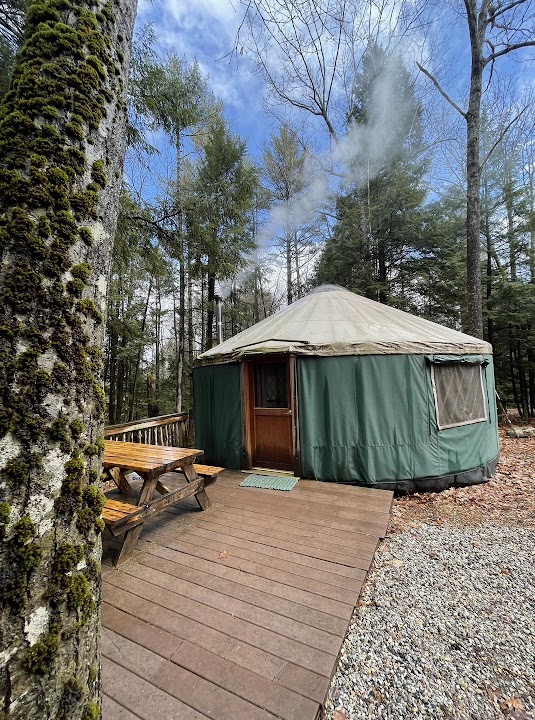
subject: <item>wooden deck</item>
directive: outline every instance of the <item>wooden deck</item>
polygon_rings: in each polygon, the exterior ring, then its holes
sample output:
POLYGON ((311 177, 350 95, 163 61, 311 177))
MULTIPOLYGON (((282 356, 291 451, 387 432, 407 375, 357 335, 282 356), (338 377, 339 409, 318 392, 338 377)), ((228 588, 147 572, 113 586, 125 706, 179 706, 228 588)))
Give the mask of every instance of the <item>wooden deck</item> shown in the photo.
MULTIPOLYGON (((331 676, 355 604, 379 539, 386 532, 393 493, 300 480, 291 493, 238 487, 246 475, 227 471, 207 491, 214 507, 202 513, 193 498, 144 525, 134 558, 117 569, 105 565, 102 614, 103 720, 189 720, 207 718, 218 720, 315 720, 319 717, 331 676)), ((104 562, 109 562, 115 548, 107 542, 104 562)))

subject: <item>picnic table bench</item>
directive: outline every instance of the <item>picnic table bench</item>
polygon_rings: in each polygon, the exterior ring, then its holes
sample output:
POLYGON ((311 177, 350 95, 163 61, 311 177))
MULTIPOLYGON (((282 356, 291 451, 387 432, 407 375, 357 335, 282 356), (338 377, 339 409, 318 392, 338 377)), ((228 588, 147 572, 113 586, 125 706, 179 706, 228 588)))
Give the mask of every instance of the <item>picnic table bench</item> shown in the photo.
MULTIPOLYGON (((201 509, 206 511, 211 505, 204 488, 204 477, 197 472, 193 462, 204 451, 196 449, 180 448, 110 440, 105 442, 104 469, 108 477, 113 480, 123 494, 127 497, 132 490, 127 474, 132 471, 139 475, 143 481, 137 504, 133 505, 116 500, 108 499, 103 510, 103 520, 113 536, 123 538, 122 546, 116 564, 123 562, 132 555, 144 521, 186 498, 194 495, 201 509), (160 478, 163 474, 174 471, 183 472, 188 484, 184 487, 171 490, 161 483, 160 478), (161 496, 153 500, 155 491, 161 496)), ((223 468, 214 468, 207 466, 199 466, 209 477, 223 468)))

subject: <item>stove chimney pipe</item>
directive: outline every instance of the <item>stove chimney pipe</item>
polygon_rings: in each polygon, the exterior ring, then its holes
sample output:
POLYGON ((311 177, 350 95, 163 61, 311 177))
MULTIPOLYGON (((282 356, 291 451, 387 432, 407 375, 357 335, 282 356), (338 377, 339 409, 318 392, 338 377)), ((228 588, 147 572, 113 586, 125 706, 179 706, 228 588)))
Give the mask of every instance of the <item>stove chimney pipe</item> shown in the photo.
POLYGON ((223 337, 222 314, 222 297, 217 294, 214 298, 216 305, 216 321, 217 343, 220 344, 223 342, 223 337))

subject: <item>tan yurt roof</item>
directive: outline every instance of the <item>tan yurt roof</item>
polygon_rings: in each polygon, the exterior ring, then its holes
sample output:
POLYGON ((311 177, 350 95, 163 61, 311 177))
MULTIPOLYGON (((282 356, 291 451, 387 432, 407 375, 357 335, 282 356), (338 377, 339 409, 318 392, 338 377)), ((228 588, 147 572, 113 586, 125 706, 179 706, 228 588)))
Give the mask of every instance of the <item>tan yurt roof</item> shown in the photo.
POLYGON ((492 354, 492 346, 487 342, 366 298, 334 285, 326 285, 316 288, 296 302, 200 355, 197 361, 201 364, 228 362, 249 355, 280 352, 301 355, 320 355, 324 356, 347 355, 405 354, 492 354))

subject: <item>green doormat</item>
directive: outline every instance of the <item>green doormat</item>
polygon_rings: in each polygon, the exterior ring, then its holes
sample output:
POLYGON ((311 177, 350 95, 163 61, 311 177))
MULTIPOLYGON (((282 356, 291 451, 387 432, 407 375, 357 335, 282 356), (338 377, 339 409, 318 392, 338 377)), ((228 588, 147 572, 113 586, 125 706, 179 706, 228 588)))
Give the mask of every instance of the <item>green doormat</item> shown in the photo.
POLYGON ((287 491, 291 491, 298 481, 297 478, 278 476, 266 476, 254 474, 251 474, 240 483, 240 487, 249 487, 287 491))

